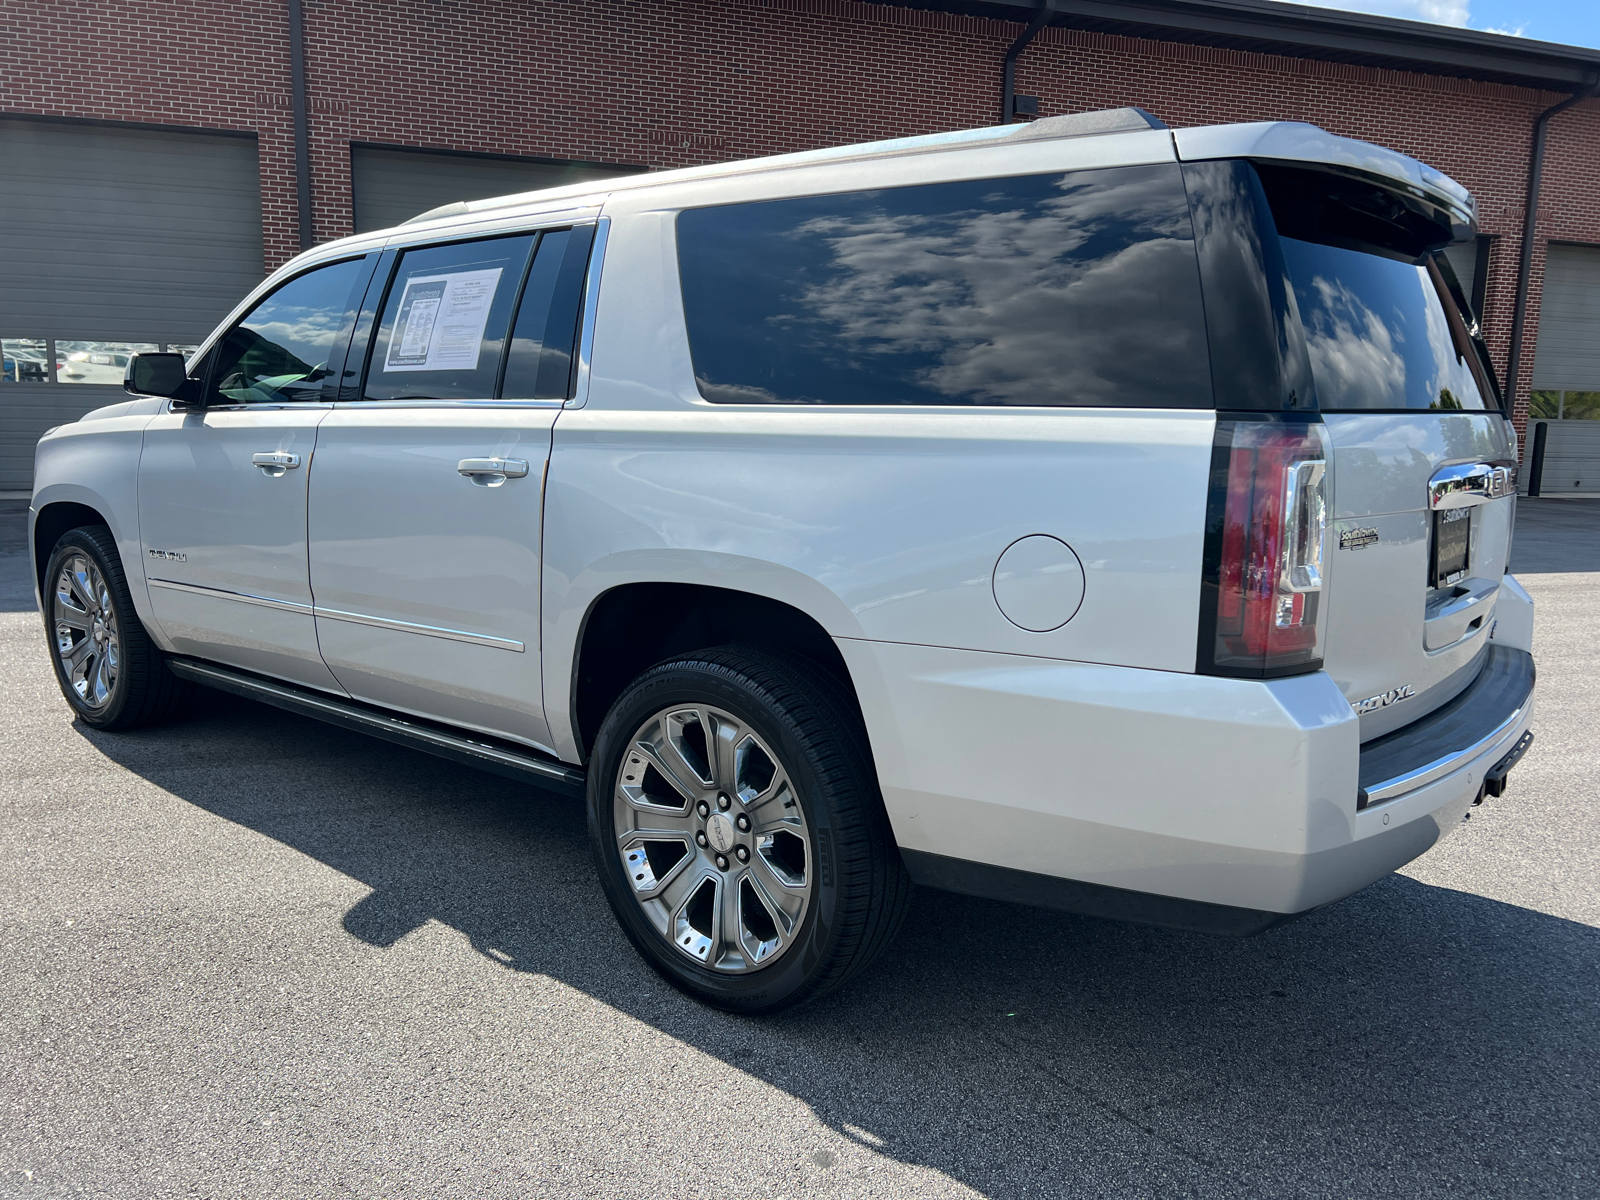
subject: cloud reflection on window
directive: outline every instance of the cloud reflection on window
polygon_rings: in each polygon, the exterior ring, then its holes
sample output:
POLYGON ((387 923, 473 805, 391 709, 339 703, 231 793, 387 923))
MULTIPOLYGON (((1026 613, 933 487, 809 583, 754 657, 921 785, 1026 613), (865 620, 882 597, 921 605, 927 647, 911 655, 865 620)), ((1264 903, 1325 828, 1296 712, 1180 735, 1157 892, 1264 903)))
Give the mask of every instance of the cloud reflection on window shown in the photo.
POLYGON ((680 262, 691 341, 702 395, 721 402, 1208 406, 1209 373, 1191 228, 1177 168, 1138 167, 925 186, 690 211, 679 217, 680 262))
POLYGON ((1283 238, 1284 253, 1292 275, 1321 408, 1328 410, 1462 408, 1481 410, 1486 405, 1469 366, 1456 350, 1440 297, 1424 267, 1367 253, 1283 238))

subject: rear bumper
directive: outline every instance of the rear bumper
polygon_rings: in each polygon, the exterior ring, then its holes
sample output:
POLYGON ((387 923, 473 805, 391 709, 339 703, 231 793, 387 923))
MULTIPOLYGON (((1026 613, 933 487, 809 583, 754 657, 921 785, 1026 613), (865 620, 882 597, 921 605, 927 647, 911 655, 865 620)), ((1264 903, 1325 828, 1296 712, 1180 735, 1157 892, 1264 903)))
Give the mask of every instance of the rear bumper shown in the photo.
POLYGON ((1512 694, 1476 683, 1454 702, 1410 728, 1362 748, 1356 715, 1326 674, 1256 682, 945 649, 839 639, 861 697, 890 819, 913 876, 932 886, 1150 923, 1236 934, 1254 932, 1353 893, 1426 851, 1457 826, 1483 788, 1484 778, 1527 729, 1532 717, 1531 671, 1512 720, 1489 711, 1512 694), (1363 772, 1397 759, 1394 748, 1405 734, 1428 772, 1360 808, 1360 783, 1388 784, 1363 772), (1471 736, 1486 721, 1494 737, 1471 736))
POLYGON ((1419 721, 1362 745, 1357 803, 1359 809, 1385 804, 1459 771, 1467 765, 1487 758, 1489 767, 1512 750, 1528 727, 1536 675, 1533 659, 1527 651, 1491 644, 1486 648, 1485 661, 1471 684, 1457 697, 1419 721))

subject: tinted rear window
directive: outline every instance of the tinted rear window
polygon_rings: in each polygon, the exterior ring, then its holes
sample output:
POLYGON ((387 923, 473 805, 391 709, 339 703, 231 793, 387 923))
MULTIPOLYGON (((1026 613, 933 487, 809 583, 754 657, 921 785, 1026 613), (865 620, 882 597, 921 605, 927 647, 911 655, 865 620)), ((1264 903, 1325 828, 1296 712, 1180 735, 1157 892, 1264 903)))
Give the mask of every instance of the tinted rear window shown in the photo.
POLYGON ((1163 165, 939 184, 687 210, 678 216, 678 247, 685 311, 697 382, 706 400, 733 403, 1210 407, 1210 376, 1192 228, 1178 167, 1163 165))
POLYGON ((1496 406, 1486 380, 1479 379, 1475 353, 1453 302, 1447 308, 1441 297, 1442 281, 1428 267, 1377 254, 1283 237, 1281 243, 1294 287, 1321 410, 1482 409, 1496 406))

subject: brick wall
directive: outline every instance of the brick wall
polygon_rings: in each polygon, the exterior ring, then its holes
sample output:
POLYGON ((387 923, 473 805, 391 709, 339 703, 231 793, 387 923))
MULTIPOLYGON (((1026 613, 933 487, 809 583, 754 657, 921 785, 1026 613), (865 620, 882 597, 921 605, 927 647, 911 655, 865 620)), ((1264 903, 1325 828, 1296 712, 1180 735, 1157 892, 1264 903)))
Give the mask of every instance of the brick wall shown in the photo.
MULTIPOLYGON (((666 167, 993 123, 997 112, 1000 57, 1021 25, 843 0, 660 0, 602 4, 530 0, 304 0, 314 207, 319 241, 351 231, 350 141, 359 141, 666 167)), ((1434 76, 1053 29, 1042 34, 1019 63, 1017 90, 1040 96, 1043 115, 1136 103, 1175 126, 1237 120, 1294 119, 1393 147, 1432 163, 1472 189, 1486 233, 1493 234, 1485 327, 1504 374, 1532 119, 1558 94, 1434 76)), ((4 0, 13 54, 0 83, 0 110, 255 131, 259 136, 266 267, 275 267, 298 249, 284 0, 150 0, 4 0)), ((1552 127, 1517 419, 1525 419, 1546 239, 1600 243, 1600 102, 1588 102, 1557 118, 1552 127)))

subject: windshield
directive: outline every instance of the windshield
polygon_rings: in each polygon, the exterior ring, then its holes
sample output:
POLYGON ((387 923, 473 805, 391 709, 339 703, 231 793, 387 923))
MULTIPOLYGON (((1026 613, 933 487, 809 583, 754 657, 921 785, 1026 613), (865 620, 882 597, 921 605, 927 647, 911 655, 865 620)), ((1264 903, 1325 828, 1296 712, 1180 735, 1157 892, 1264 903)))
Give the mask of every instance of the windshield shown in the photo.
POLYGON ((1285 237, 1280 239, 1294 288, 1322 410, 1483 410, 1496 405, 1459 312, 1449 298, 1437 269, 1375 254, 1285 237))

